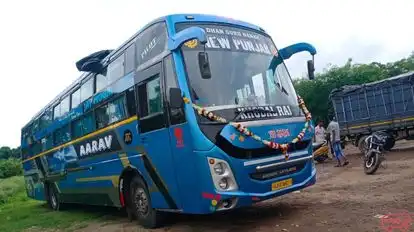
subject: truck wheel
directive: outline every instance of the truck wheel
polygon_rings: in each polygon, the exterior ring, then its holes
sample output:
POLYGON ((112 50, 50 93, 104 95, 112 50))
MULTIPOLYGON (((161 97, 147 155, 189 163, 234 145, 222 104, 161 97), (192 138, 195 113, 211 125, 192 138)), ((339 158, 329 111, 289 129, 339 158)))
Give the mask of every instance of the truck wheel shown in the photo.
POLYGON ((133 212, 138 220, 138 223, 142 226, 147 229, 152 229, 161 226, 163 218, 161 213, 156 210, 152 208, 151 198, 147 187, 143 180, 140 177, 136 176, 132 179, 130 186, 130 194, 132 206, 131 207, 133 212))

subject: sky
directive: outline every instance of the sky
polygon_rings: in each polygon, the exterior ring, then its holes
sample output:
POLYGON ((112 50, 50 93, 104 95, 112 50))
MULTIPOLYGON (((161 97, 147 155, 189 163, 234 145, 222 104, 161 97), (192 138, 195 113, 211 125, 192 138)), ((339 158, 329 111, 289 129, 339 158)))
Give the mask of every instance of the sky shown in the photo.
MULTIPOLYGON (((113 49, 117 47, 150 21, 163 15, 179 13, 196 13, 220 15, 249 22, 261 26, 270 34, 279 49, 297 42, 307 42, 313 44, 319 53, 315 56, 316 72, 321 72, 329 65, 343 65, 349 57, 355 62, 364 63, 375 61, 391 62, 408 56, 414 49, 414 31, 411 24, 414 7, 414 0, 358 0, 271 0, 248 1, 242 0, 207 0, 203 1, 181 0, 168 1, 164 0, 153 1, 131 0, 14 0, 0 2, 0 65, 1 69, 0 100, 1 111, 0 118, 0 146, 17 147, 20 142, 20 130, 34 115, 80 75, 75 66, 76 61, 93 52, 104 49, 113 49)), ((306 60, 310 58, 308 54, 300 53, 286 62, 292 76, 302 76, 306 71, 306 60)))

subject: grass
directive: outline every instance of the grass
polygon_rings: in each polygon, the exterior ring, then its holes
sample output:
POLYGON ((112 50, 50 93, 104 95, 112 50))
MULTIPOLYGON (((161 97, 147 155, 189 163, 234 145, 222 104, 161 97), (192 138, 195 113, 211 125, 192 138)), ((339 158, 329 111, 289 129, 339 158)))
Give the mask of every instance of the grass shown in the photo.
POLYGON ((45 202, 37 201, 31 199, 26 196, 26 192, 24 188, 24 181, 22 176, 5 179, 0 179, 0 231, 10 232, 31 231, 72 231, 87 226, 88 222, 102 220, 102 218, 105 214, 105 210, 89 209, 77 206, 76 209, 69 209, 66 211, 53 211, 48 208, 45 202))

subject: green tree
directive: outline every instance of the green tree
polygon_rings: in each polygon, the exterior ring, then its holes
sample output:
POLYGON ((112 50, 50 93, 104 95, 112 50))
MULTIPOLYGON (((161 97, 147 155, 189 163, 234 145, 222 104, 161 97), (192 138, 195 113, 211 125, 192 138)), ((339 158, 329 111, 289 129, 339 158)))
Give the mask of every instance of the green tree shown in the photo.
POLYGON ((0 147, 0 159, 6 159, 10 158, 12 154, 12 149, 11 151, 10 147, 4 146, 2 147, 0 147))

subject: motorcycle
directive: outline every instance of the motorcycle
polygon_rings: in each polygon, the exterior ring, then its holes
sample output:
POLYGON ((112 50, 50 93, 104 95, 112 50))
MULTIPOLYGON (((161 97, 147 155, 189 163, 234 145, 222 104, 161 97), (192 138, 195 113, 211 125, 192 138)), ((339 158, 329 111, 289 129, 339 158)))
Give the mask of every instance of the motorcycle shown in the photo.
POLYGON ((385 159, 384 151, 385 153, 384 145, 386 144, 387 140, 388 137, 386 133, 378 132, 374 132, 374 133, 368 136, 365 140, 365 153, 363 158, 364 164, 364 172, 368 175, 374 174, 380 166, 385 159))
POLYGON ((325 140, 321 143, 314 143, 312 144, 313 148, 313 154, 314 160, 318 162, 319 163, 323 163, 326 159, 331 158, 329 154, 329 149, 330 149, 326 140, 325 140))

